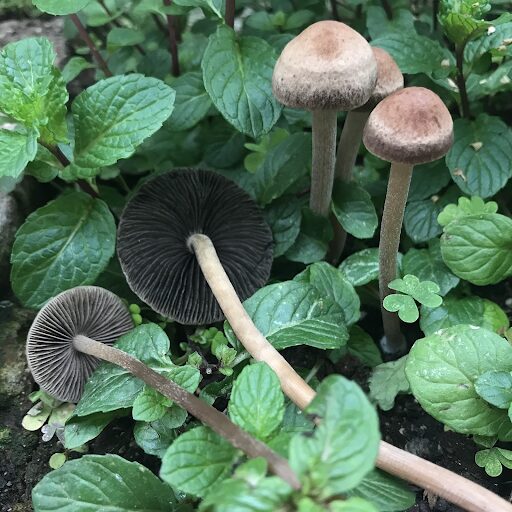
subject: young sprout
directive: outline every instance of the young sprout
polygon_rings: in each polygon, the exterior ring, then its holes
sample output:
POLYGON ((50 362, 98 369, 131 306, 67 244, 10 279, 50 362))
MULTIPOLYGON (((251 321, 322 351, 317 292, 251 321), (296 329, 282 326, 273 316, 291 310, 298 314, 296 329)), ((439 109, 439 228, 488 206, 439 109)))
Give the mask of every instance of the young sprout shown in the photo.
POLYGON ((255 202, 235 184, 217 173, 194 169, 181 169, 157 176, 144 184, 130 200, 122 213, 118 233, 118 256, 129 286, 144 301, 160 314, 184 324, 208 324, 226 318, 240 341, 255 359, 267 362, 280 378, 284 390, 299 389, 303 391, 298 406, 305 407, 312 399, 311 390, 257 329, 241 303, 265 283, 268 278, 272 262, 272 234, 255 202))
POLYGON ((272 84, 275 97, 286 106, 312 111, 312 124, 313 150, 310 207, 315 213, 327 217, 329 212, 333 184, 336 150, 337 111, 351 110, 365 104, 374 89, 377 78, 377 65, 370 46, 362 36, 345 24, 335 21, 320 21, 308 27, 285 46, 274 68, 272 84))
POLYGON ((400 329, 400 323, 397 314, 386 311, 382 304, 386 296, 392 292, 387 285, 397 277, 397 256, 405 207, 414 165, 433 161, 439 159, 447 153, 453 142, 453 123, 450 113, 439 97, 430 90, 420 87, 409 87, 396 92, 380 102, 370 115, 363 134, 363 141, 367 149, 373 154, 391 163, 390 173, 381 226, 379 252, 379 283, 384 330, 383 349, 394 354, 403 351, 407 345, 400 329))
POLYGON ((60 400, 76 402, 80 398, 86 381, 101 359, 123 368, 189 412, 250 457, 265 457, 272 471, 296 489, 301 486, 286 460, 231 422, 226 415, 147 366, 137 359, 111 345, 120 336, 133 328, 129 312, 118 297, 106 290, 98 287, 84 286, 65 291, 47 303, 37 315, 28 333, 26 352, 29 366, 35 380, 45 392, 60 400))

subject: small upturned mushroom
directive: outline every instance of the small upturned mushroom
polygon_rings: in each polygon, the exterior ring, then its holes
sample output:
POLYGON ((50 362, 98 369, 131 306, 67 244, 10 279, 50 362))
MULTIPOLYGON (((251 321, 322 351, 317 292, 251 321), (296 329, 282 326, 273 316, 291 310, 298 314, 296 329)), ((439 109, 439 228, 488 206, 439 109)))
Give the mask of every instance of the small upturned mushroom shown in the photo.
POLYGON ((102 288, 91 286, 84 286, 65 291, 51 300, 39 311, 28 333, 26 353, 32 375, 43 391, 60 400, 75 402, 80 398, 86 381, 101 359, 121 367, 185 409, 249 456, 266 458, 272 471, 296 489, 301 487, 287 461, 234 424, 226 415, 147 366, 129 354, 112 346, 118 337, 124 334, 133 327, 130 314, 120 299, 112 293, 102 288))
POLYGON ((118 254, 122 269, 129 285, 136 295, 161 314, 185 324, 207 324, 226 318, 240 341, 256 360, 267 362, 279 377, 284 390, 305 390, 299 396, 299 406, 305 406, 312 398, 310 389, 255 326, 241 303, 265 283, 269 275, 272 262, 272 234, 259 209, 249 195, 228 179, 214 172, 195 169, 178 169, 158 176, 146 182, 128 202, 121 216, 118 232, 118 254))
POLYGON ((453 123, 450 113, 440 98, 430 90, 420 87, 409 87, 396 92, 380 102, 370 115, 363 134, 363 141, 369 152, 391 163, 390 173, 381 226, 379 252, 379 283, 384 331, 383 348, 389 352, 401 352, 405 347, 405 340, 401 332, 398 314, 386 311, 382 305, 384 298, 392 292, 388 287, 389 282, 396 278, 397 268, 397 256, 405 207, 414 165, 434 161, 445 155, 453 144, 453 123))
POLYGON ((274 95, 281 103, 289 107, 305 109, 312 112, 312 125, 313 149, 310 206, 313 212, 326 217, 329 212, 333 184, 336 147, 337 112, 357 108, 367 102, 375 86, 377 78, 377 65, 370 46, 362 36, 345 24, 335 21, 320 21, 308 27, 285 46, 275 66, 272 81, 274 95))

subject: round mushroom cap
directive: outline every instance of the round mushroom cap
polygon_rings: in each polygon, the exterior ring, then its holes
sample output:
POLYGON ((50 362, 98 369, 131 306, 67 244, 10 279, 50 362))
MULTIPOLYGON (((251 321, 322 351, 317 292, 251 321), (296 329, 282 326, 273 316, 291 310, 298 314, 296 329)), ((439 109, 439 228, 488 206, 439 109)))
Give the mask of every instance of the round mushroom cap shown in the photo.
POLYGON ((204 234, 212 240, 221 262, 241 301, 250 296, 268 280, 272 261, 272 234, 259 208, 246 192, 226 178, 214 172, 195 169, 178 169, 158 176, 145 183, 127 204, 122 214, 118 231, 118 255, 128 283, 133 292, 160 314, 184 324, 206 324, 221 320, 224 316, 211 290, 204 277, 194 253, 186 244, 192 234, 204 234))
POLYGON ((308 27, 286 45, 275 65, 272 84, 275 97, 286 106, 308 110, 351 110, 364 104, 369 98, 375 86, 377 78, 377 65, 371 47, 361 35, 345 24, 335 21, 320 21, 308 27))
POLYGON ((381 101, 388 96, 398 90, 404 88, 404 79, 400 69, 393 58, 383 49, 376 47, 371 47, 377 64, 377 81, 374 89, 367 103, 358 109, 361 110, 370 111, 381 101))
POLYGON ((82 286, 65 291, 48 302, 38 313, 29 331, 27 338, 26 353, 29 367, 35 380, 42 390, 61 401, 76 402, 80 399, 86 382, 100 361, 94 357, 77 351, 73 345, 74 336, 81 335, 111 345, 121 336, 133 328, 133 322, 129 311, 120 299, 110 291, 95 286, 82 286))
POLYGON ((368 151, 386 161, 413 165, 430 162, 439 159, 447 153, 453 142, 453 123, 450 113, 440 98, 430 90, 420 87, 410 87, 397 91, 380 102, 371 113, 364 130, 363 141, 368 151))

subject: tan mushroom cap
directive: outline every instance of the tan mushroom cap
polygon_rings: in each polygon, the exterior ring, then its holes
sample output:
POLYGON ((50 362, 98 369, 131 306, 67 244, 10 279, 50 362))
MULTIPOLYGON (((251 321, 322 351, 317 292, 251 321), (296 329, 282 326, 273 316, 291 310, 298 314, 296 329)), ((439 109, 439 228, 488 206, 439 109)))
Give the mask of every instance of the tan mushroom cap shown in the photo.
POLYGON ((370 115, 363 134, 363 141, 366 147, 370 152, 386 161, 413 165, 437 160, 448 152, 453 142, 453 123, 450 113, 440 98, 430 90, 420 87, 409 87, 396 92, 386 98, 379 103, 370 115))
POLYGON ((377 77, 377 65, 371 47, 361 35, 343 23, 332 21, 320 21, 308 27, 285 46, 275 66, 273 76, 273 91, 276 98, 286 106, 308 110, 350 110, 365 104, 374 89, 377 77))

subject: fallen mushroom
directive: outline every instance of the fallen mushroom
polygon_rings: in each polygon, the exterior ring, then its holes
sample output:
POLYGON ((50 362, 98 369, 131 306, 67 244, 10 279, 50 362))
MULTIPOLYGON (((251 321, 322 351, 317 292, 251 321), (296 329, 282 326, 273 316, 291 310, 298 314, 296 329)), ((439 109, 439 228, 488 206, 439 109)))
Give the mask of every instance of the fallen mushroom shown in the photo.
POLYGON ((272 84, 275 97, 286 106, 312 111, 312 125, 313 147, 311 190, 310 195, 310 209, 317 214, 327 217, 329 212, 333 184, 336 149, 337 111, 351 110, 364 104, 369 98, 377 80, 377 66, 370 46, 362 36, 343 23, 328 20, 318 22, 308 27, 285 46, 274 68, 272 84))
POLYGON ((397 277, 397 257, 404 212, 414 165, 434 161, 445 155, 453 143, 453 123, 450 113, 439 97, 430 90, 420 87, 409 87, 396 92, 380 102, 370 115, 363 134, 363 141, 367 149, 373 154, 391 163, 390 173, 381 226, 379 252, 379 283, 382 315, 384 327, 383 350, 392 353, 403 352, 406 346, 405 339, 402 335, 398 315, 384 309, 382 303, 385 297, 393 292, 388 288, 388 284, 397 277))
POLYGON ((45 392, 63 401, 77 401, 89 376, 101 360, 120 366, 189 412, 250 457, 265 457, 272 471, 295 489, 300 488, 300 483, 286 460, 231 422, 226 415, 155 371, 127 353, 110 345, 116 341, 115 336, 120 336, 133 328, 129 312, 118 297, 103 288, 84 286, 65 291, 47 303, 38 313, 28 333, 26 353, 30 369, 35 380, 45 392))

